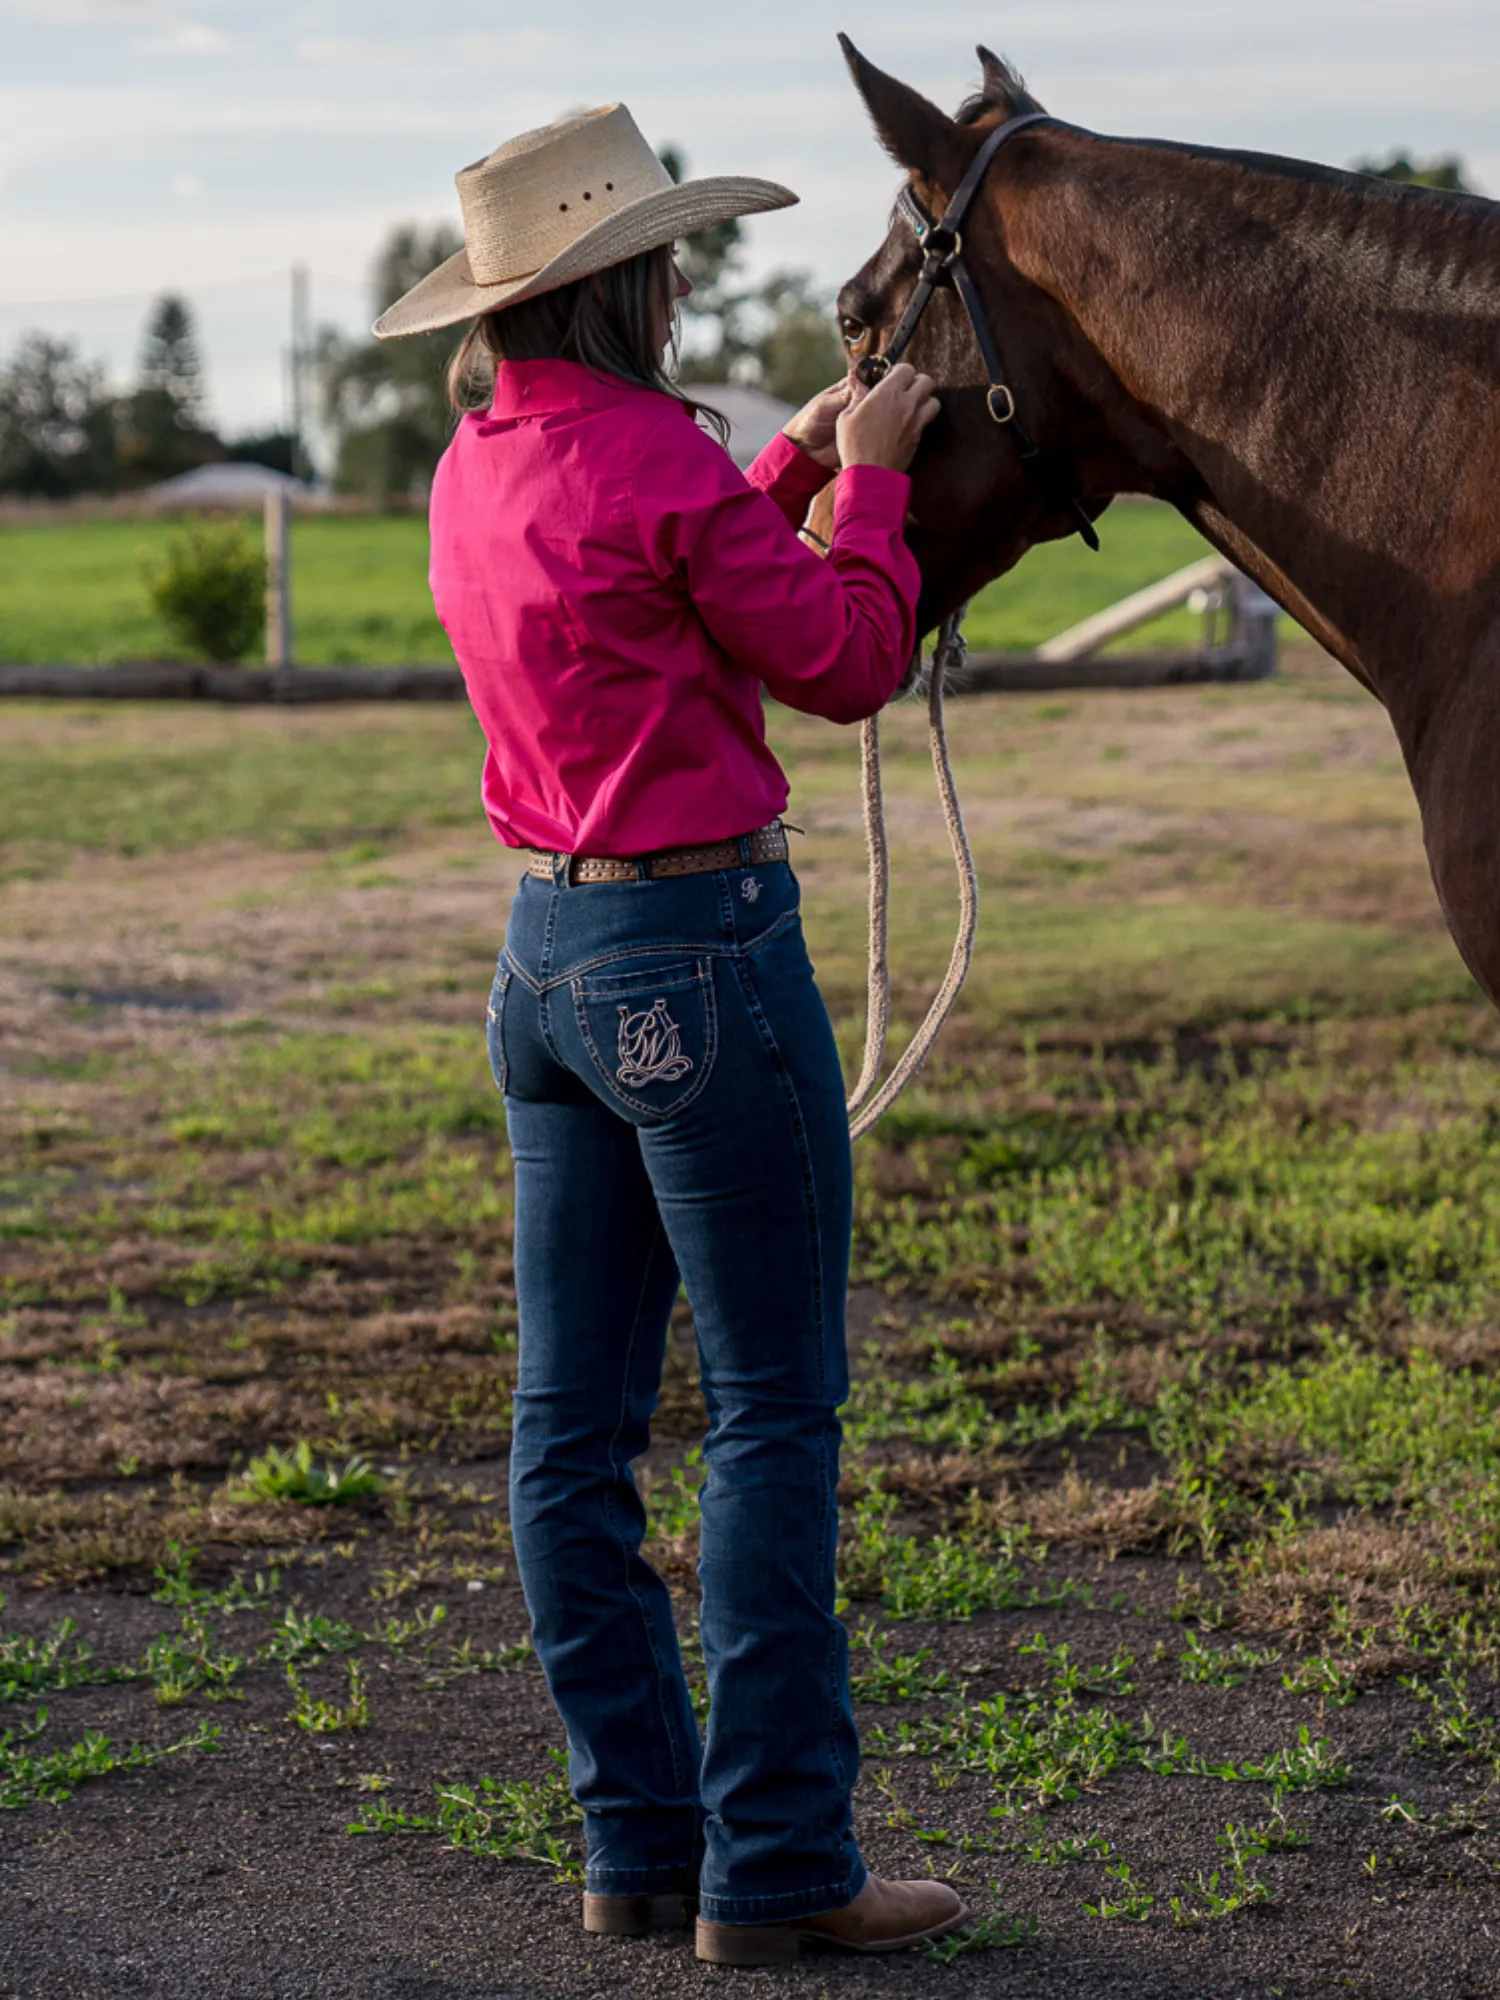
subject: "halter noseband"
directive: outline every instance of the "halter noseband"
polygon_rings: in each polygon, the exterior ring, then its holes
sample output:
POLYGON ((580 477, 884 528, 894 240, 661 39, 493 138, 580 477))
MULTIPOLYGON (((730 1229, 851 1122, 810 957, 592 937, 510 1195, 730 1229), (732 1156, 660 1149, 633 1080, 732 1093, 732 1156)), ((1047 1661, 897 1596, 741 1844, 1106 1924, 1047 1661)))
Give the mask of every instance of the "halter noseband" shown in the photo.
POLYGON ((962 225, 993 159, 1002 146, 1019 131, 1049 119, 1045 112, 1030 112, 1005 121, 989 134, 968 168, 939 222, 932 221, 907 183, 898 197, 897 211, 915 232, 925 256, 918 282, 887 346, 880 353, 866 356, 856 367, 856 374, 867 387, 879 382, 903 355, 937 287, 950 283, 964 306, 987 372, 986 407, 995 424, 1007 429, 1025 469, 1047 498, 1066 508, 1074 516, 1078 532, 1091 551, 1100 548, 1097 532, 1070 483, 1061 483, 1018 414, 1014 395, 1003 379, 1004 370, 980 297, 962 257, 962 225))

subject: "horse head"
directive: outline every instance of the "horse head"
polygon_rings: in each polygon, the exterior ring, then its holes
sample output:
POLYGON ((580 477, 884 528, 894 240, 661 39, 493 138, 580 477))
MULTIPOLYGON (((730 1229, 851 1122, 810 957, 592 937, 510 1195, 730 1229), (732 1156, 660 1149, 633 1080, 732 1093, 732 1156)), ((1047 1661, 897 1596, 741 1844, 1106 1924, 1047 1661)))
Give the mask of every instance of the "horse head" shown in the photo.
MULTIPOLYGON (((1017 266, 1012 238, 1030 222, 1028 195, 1056 176, 1055 127, 1046 124, 1017 136, 995 159, 963 228, 963 251, 1000 351, 1015 409, 1041 449, 1041 460, 1028 467, 987 402, 987 375, 966 312, 952 287, 939 287, 919 323, 906 357, 936 383, 943 407, 914 462, 909 541, 924 574, 919 626, 926 631, 986 583, 1012 568, 1030 546, 1077 532, 1074 497, 1093 519, 1119 491, 1155 489, 1132 455, 1122 454, 1117 416, 1129 398, 1064 308, 1017 266)), ((846 61, 884 147, 908 174, 912 191, 929 216, 939 216, 989 133, 1008 120, 1043 109, 1006 64, 982 47, 983 91, 951 118, 910 86, 881 72, 841 36, 846 61)), ((918 280, 923 252, 913 229, 898 214, 880 247, 837 298, 840 330, 852 369, 886 345, 918 280)))

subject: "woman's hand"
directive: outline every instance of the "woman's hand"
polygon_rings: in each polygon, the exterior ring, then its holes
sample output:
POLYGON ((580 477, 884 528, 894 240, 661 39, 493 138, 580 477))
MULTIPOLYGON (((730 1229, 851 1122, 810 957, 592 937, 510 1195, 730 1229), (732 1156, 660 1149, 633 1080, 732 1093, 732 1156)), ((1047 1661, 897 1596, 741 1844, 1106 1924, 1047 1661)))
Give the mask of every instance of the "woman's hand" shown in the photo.
POLYGON ((941 413, 930 376, 917 374, 909 363, 897 362, 876 386, 848 404, 836 420, 837 461, 845 468, 855 465, 872 465, 905 472, 915 455, 925 428, 941 413))
POLYGON ((833 471, 838 469, 840 461, 836 439, 838 420, 860 389, 848 377, 820 392, 785 425, 784 434, 818 464, 833 471))

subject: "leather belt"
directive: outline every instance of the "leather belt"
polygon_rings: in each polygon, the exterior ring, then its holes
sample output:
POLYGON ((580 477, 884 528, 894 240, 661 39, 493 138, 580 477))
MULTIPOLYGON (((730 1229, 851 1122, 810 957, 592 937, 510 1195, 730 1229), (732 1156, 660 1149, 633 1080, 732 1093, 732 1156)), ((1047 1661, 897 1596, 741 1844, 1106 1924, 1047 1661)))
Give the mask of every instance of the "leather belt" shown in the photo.
POLYGON ((557 861, 567 861, 566 880, 571 884, 636 881, 642 879, 662 879, 786 861, 789 857, 789 845, 784 824, 779 819, 748 834, 748 861, 742 853, 742 841, 736 837, 706 844, 668 848, 634 859, 608 857, 564 856, 534 851, 525 872, 538 880, 554 881, 557 861))

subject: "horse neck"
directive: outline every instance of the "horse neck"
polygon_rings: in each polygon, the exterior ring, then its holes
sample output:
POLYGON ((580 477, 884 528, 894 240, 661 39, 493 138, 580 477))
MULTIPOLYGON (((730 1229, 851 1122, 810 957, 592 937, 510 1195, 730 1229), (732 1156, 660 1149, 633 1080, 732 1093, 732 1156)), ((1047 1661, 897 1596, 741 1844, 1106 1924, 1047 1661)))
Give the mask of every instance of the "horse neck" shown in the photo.
POLYGON ((1415 202, 1380 184, 1271 162, 1063 132, 1052 135, 996 194, 1015 268, 1060 303, 1119 388, 1121 436, 1148 420, 1191 474, 1170 498, 1388 702, 1415 658, 1451 645, 1453 615, 1494 622, 1500 554, 1500 435, 1493 328, 1500 313, 1500 218, 1487 202, 1415 202))

